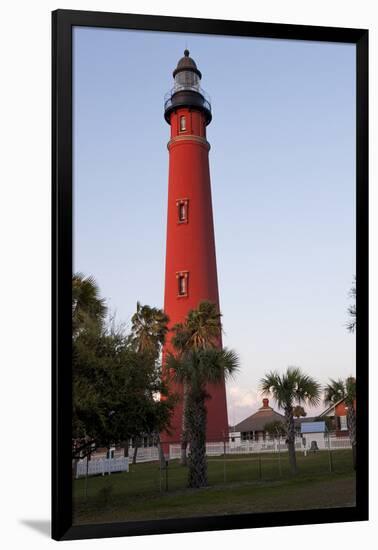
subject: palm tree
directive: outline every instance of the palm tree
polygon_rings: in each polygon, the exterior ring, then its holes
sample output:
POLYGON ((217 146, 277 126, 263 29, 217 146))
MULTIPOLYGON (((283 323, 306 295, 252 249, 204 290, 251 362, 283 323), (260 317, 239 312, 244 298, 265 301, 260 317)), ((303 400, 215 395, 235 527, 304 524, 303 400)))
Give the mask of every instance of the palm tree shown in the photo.
MULTIPOLYGON (((169 318, 162 309, 151 307, 147 305, 142 305, 138 300, 137 305, 137 309, 131 320, 132 324, 131 331, 131 343, 133 348, 139 353, 146 354, 147 358, 153 358, 156 362, 158 359, 163 345, 164 345, 168 329, 169 318)), ((138 448, 141 442, 141 438, 137 436, 134 440, 134 444, 133 463, 136 463, 138 448)), ((160 456, 160 460, 163 461, 163 457, 160 444, 160 436, 157 437, 160 456)))
POLYGON ((136 313, 131 317, 132 326, 131 330, 132 334, 132 341, 136 351, 151 354, 157 358, 165 341, 166 335, 168 331, 168 325, 169 319, 162 309, 160 309, 146 305, 141 305, 138 300, 136 313))
MULTIPOLYGON (((196 350, 219 347, 220 343, 221 328, 221 315, 215 303, 207 301, 199 302, 198 309, 190 310, 188 313, 184 323, 180 323, 175 325, 172 330, 174 335, 172 339, 172 343, 179 356, 190 350, 196 350)), ((182 384, 183 386, 183 408, 181 438, 181 464, 186 466, 187 462, 187 452, 188 438, 187 419, 188 413, 187 409, 188 393, 187 383, 185 379, 182 384)))
POLYGON ((107 313, 107 309, 104 299, 100 298, 99 288, 93 276, 86 277, 80 273, 75 273, 72 278, 72 331, 74 339, 83 329, 92 329, 101 328, 107 313))
MULTIPOLYGON (((183 404, 181 438, 181 457, 180 461, 181 465, 186 466, 187 464, 187 447, 188 443, 187 420, 187 410, 188 390, 186 381, 182 381, 183 393, 183 404)), ((177 352, 175 356, 180 357, 188 350, 188 343, 190 336, 184 324, 180 323, 173 326, 174 335, 172 339, 172 343, 177 352)))
POLYGON ((356 379, 350 375, 345 381, 341 379, 336 380, 330 379, 330 383, 325 388, 324 402, 327 404, 335 404, 343 400, 345 401, 345 405, 347 409, 347 424, 352 448, 354 469, 356 469, 356 415, 355 410, 356 388, 356 379))
POLYGON ((191 349, 180 356, 168 355, 167 360, 167 368, 172 372, 177 383, 186 384, 187 390, 186 415, 186 426, 187 434, 190 444, 190 450, 188 458, 189 471, 188 476, 188 486, 192 488, 203 487, 207 485, 206 438, 207 412, 205 403, 209 396, 206 390, 207 384, 219 384, 236 373, 239 367, 237 356, 233 350, 211 348, 191 349))
POLYGON ((297 471, 295 448, 295 434, 293 408, 295 403, 299 404, 306 403, 311 406, 315 406, 319 404, 320 400, 320 384, 312 378, 304 373, 297 367, 288 367, 286 372, 281 377, 277 371, 273 371, 267 374, 261 381, 261 389, 264 394, 273 396, 280 408, 284 409, 286 424, 287 443, 292 474, 296 475, 297 471))
POLYGON ((210 347, 218 347, 220 343, 221 328, 221 314, 218 310, 216 304, 209 301, 202 301, 199 304, 197 309, 191 310, 188 313, 185 322, 185 328, 188 336, 187 347, 193 349, 202 349, 210 347))
POLYGON ((354 277, 354 280, 349 295, 354 299, 354 303, 348 307, 349 320, 347 324, 347 328, 349 332, 354 332, 356 328, 356 319, 357 321, 356 312, 356 277, 354 277))

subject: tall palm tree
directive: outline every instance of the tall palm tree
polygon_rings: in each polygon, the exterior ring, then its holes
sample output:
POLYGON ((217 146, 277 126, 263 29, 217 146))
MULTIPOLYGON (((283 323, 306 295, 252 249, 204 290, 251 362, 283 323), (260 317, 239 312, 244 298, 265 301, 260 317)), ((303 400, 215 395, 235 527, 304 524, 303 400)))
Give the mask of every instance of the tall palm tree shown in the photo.
POLYGON ((146 305, 141 305, 139 301, 137 303, 137 309, 131 320, 132 324, 132 328, 131 328, 133 343, 136 351, 151 354, 157 358, 159 355, 161 348, 165 341, 166 335, 168 331, 168 325, 169 319, 162 309, 160 309, 146 305))
MULTIPOLYGON (((179 357, 190 350, 200 350, 219 347, 222 327, 221 324, 221 314, 218 310, 216 304, 208 301, 201 301, 196 309, 189 311, 184 322, 175 325, 172 330, 173 332, 172 343, 179 357)), ((187 419, 188 413, 187 409, 188 395, 188 389, 186 380, 183 380, 183 408, 181 438, 181 465, 187 465, 187 452, 188 438, 187 419)))
POLYGON ((192 349, 178 357, 170 353, 167 358, 167 368, 173 373, 175 381, 182 384, 186 384, 187 390, 186 417, 186 426, 190 447, 188 462, 189 469, 188 476, 188 486, 192 488, 203 487, 207 485, 206 438, 207 412, 205 403, 209 396, 206 390, 207 384, 219 384, 236 373, 239 367, 237 356, 233 350, 210 348, 192 349))
POLYGON ((86 329, 100 328, 102 325, 107 313, 107 309, 104 299, 100 298, 99 288, 93 276, 85 276, 80 273, 75 273, 72 278, 72 325, 73 337, 76 337, 81 330, 86 329))
POLYGON ((336 380, 330 379, 330 383, 325 388, 324 402, 327 404, 335 404, 344 399, 347 409, 347 424, 349 433, 349 437, 351 442, 353 455, 353 465, 356 469, 356 415, 355 410, 356 388, 356 379, 351 376, 346 379, 345 381, 341 379, 336 380))
MULTIPOLYGON (((145 354, 156 361, 158 360, 163 345, 164 345, 168 329, 169 318, 162 309, 157 308, 141 304, 138 300, 136 311, 131 319, 132 324, 131 331, 131 341, 132 345, 137 352, 145 354)), ((137 436, 134 440, 134 444, 133 463, 136 463, 138 449, 141 442, 141 438, 137 436)), ((161 452, 160 439, 157 435, 160 456, 160 460, 163 461, 163 457, 161 452)))
POLYGON ((188 348, 195 349, 204 349, 210 347, 218 347, 220 342, 221 328, 221 314, 218 310, 216 304, 209 301, 201 301, 196 309, 189 311, 185 320, 185 328, 187 332, 188 340, 186 344, 188 348))
POLYGON ((354 303, 348 307, 348 310, 349 320, 347 324, 347 328, 349 332, 354 332, 356 328, 357 315, 356 314, 356 277, 354 277, 354 279, 349 295, 354 299, 354 303))
POLYGON ((289 458, 292 474, 296 475, 297 471, 295 448, 295 433, 293 409, 294 405, 303 403, 312 406, 318 405, 320 401, 320 384, 311 377, 305 374, 297 367, 288 367, 286 373, 280 376, 277 371, 273 371, 267 374, 261 381, 261 390, 266 395, 271 395, 276 401, 279 407, 284 410, 289 458))

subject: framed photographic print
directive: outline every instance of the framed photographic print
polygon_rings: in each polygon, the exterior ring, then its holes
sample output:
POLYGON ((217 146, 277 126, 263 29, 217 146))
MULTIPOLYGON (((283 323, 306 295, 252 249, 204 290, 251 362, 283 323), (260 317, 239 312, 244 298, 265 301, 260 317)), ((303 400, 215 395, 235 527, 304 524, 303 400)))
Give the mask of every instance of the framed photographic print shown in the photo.
POLYGON ((53 131, 53 486, 52 497, 53 536, 56 540, 363 520, 368 518, 368 30, 59 10, 53 13, 53 131))

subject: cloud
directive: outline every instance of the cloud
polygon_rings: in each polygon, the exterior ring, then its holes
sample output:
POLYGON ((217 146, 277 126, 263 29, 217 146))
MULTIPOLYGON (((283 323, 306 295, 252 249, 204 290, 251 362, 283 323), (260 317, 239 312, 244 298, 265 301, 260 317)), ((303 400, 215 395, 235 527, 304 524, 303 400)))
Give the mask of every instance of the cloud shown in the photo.
MULTIPOLYGON (((227 397, 228 417, 229 425, 232 426, 238 423, 256 412, 262 405, 263 395, 255 389, 248 389, 244 386, 234 384, 227 387, 227 397)), ((304 405, 306 411, 308 416, 317 416, 326 409, 323 403, 321 403, 316 407, 311 407, 304 405)), ((270 397, 269 401, 269 405, 279 412, 284 413, 277 406, 274 400, 270 397)))
POLYGON ((255 389, 248 389, 244 386, 233 385, 227 387, 227 396, 228 412, 229 424, 232 425, 236 424, 245 418, 256 412, 261 405, 261 395, 255 389))

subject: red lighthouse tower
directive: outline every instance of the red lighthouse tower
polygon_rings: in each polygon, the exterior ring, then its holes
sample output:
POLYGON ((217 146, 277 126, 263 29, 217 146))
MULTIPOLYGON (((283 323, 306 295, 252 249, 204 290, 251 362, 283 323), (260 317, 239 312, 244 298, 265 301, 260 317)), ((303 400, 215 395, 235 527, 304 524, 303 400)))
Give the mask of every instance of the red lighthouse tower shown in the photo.
MULTIPOLYGON (((206 138, 206 128, 212 118, 209 98, 199 85, 202 75, 186 49, 173 73, 174 86, 165 99, 165 119, 171 127, 170 141, 168 142, 169 158, 169 178, 164 309, 170 319, 170 325, 183 322, 189 310, 197 308, 200 301, 207 300, 219 305, 219 300, 212 207, 209 162, 208 157, 210 146, 206 138)), ((217 386, 210 386, 206 389, 211 397, 207 401, 207 441, 222 441, 228 433, 228 423, 225 384, 217 386)), ((171 435, 164 437, 164 441, 179 442, 182 428, 182 399, 174 410, 171 435)), ((171 349, 169 340, 165 347, 164 353, 171 349)), ((176 386, 175 391, 182 394, 182 388, 176 386)))

